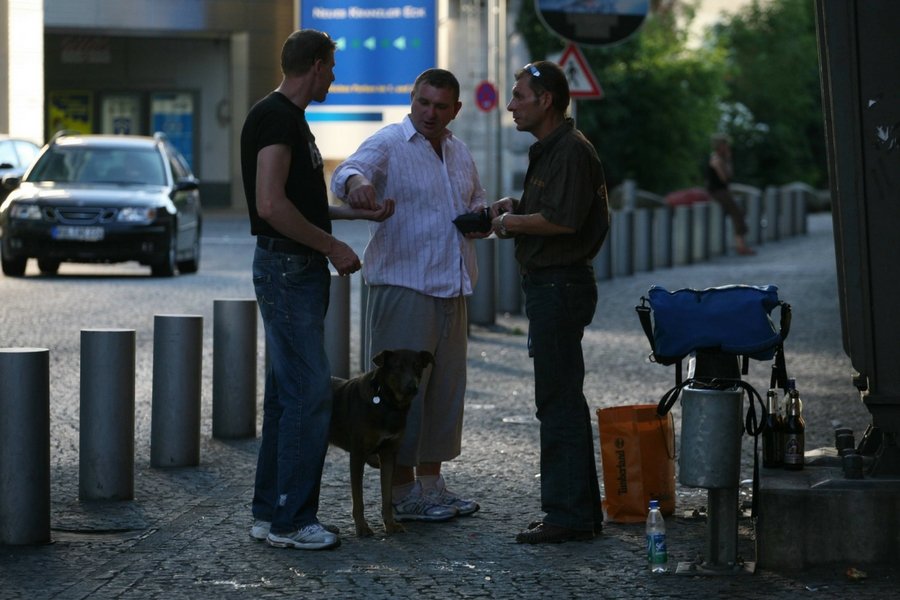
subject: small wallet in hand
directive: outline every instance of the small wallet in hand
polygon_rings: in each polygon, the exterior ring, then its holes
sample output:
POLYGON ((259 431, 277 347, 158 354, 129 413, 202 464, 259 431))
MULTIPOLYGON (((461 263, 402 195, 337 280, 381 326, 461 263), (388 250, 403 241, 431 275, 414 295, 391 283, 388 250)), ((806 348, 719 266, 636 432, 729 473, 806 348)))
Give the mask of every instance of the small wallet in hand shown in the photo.
POLYGON ((490 208, 485 208, 477 213, 467 213, 460 215, 452 221, 462 233, 487 232, 491 230, 490 208))

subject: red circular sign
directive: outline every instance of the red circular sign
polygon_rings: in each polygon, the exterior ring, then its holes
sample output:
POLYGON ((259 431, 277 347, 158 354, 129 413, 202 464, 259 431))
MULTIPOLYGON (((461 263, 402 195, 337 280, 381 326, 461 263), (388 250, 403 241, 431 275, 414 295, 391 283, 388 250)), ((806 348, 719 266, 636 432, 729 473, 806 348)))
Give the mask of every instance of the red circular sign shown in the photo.
POLYGON ((498 105, 498 95, 496 87, 491 83, 487 81, 482 81, 476 88, 476 103, 480 109, 486 112, 493 110, 498 105))

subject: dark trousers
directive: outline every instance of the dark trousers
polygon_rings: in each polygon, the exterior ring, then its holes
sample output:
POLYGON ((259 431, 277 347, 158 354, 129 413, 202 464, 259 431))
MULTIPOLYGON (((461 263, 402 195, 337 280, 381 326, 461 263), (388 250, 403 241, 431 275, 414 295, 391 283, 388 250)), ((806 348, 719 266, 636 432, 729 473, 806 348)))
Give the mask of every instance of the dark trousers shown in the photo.
POLYGON ((728 189, 720 189, 710 192, 711 197, 720 204, 725 212, 731 218, 734 234, 737 236, 743 236, 747 233, 748 229, 745 219, 744 212, 735 200, 728 189))
POLYGON ((529 320, 529 344, 534 363, 535 401, 540 424, 541 464, 541 501, 546 523, 572 529, 589 531, 601 529, 603 520, 593 435, 593 423, 583 389, 585 367, 581 345, 584 329, 592 320, 597 302, 597 287, 592 268, 587 266, 532 271, 522 276, 526 313, 529 320))

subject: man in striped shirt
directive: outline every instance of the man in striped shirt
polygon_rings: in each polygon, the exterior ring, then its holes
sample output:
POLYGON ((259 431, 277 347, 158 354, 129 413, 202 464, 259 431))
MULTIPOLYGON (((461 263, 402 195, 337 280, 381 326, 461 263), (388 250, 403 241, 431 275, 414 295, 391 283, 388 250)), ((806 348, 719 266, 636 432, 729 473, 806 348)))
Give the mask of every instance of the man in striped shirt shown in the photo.
POLYGON ((393 501, 397 521, 444 521, 479 510, 478 502, 463 498, 448 489, 441 474, 441 464, 460 455, 466 378, 467 336, 466 296, 472 294, 478 276, 473 237, 486 237, 489 233, 462 234, 452 222, 459 214, 477 212, 485 207, 485 197, 472 156, 466 146, 446 128, 461 109, 458 80, 444 69, 428 69, 416 79, 411 96, 411 113, 398 123, 384 127, 362 143, 358 150, 334 170, 331 191, 355 208, 372 208, 389 199, 396 203, 393 218, 370 226, 371 237, 364 254, 363 275, 369 288, 366 318, 369 329, 367 355, 370 359, 381 350, 401 348, 430 351, 436 360, 411 408, 394 475, 393 501))

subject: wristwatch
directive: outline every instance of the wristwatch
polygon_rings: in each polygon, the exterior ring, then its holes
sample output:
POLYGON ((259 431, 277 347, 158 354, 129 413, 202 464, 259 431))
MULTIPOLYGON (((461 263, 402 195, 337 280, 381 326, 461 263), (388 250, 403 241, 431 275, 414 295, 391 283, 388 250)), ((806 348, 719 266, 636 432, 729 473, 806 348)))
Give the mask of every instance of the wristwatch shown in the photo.
POLYGON ((505 227, 504 220, 508 213, 503 213, 498 220, 499 232, 502 237, 507 237, 509 234, 507 228, 505 227))

